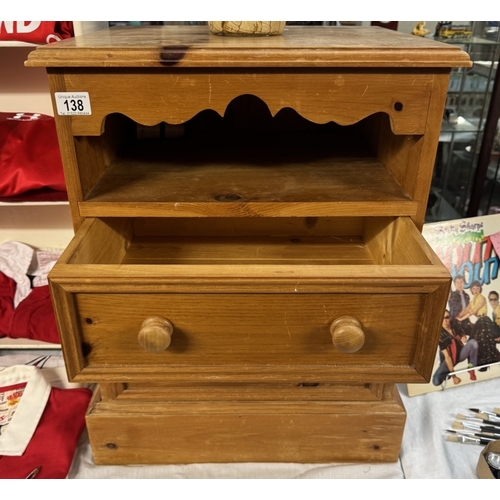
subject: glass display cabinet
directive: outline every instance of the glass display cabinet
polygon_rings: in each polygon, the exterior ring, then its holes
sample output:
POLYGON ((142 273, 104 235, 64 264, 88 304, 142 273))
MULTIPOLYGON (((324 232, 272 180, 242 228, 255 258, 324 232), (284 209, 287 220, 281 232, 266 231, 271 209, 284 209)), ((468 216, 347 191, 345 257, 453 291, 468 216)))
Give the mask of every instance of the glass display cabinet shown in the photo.
MULTIPOLYGON (((437 40, 450 44, 458 45, 470 55, 474 65, 470 68, 454 68, 451 74, 432 183, 426 217, 427 222, 453 219, 469 216, 468 211, 486 119, 490 103, 500 52, 500 40, 497 22, 484 22, 471 23, 472 36, 465 38, 461 36, 446 38, 436 36, 437 40)), ((487 193, 485 184, 485 195, 481 205, 482 213, 487 213, 488 207, 483 206, 493 197, 493 193, 487 193)), ((488 177, 495 177, 495 160, 492 156, 492 163, 488 171, 488 177)), ((500 188, 496 187, 495 195, 500 206, 500 188)), ((493 191, 493 184, 488 191, 493 191)))
POLYGON ((487 214, 500 213, 500 140, 499 125, 492 150, 487 172, 487 176, 483 193, 480 204, 480 214, 487 214))

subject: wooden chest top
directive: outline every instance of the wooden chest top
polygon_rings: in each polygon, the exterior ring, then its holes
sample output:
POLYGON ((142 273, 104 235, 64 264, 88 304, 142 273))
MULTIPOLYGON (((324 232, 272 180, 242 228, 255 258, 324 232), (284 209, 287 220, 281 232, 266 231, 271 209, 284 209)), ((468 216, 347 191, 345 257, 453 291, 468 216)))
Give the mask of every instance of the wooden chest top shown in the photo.
POLYGON ((284 34, 279 36, 251 37, 218 36, 210 33, 208 27, 190 26, 147 26, 143 27, 120 27, 97 31, 50 45, 39 47, 30 54, 26 66, 59 67, 160 67, 164 66, 187 67, 406 67, 444 67, 471 66, 468 56, 458 47, 377 27, 285 27, 284 34))

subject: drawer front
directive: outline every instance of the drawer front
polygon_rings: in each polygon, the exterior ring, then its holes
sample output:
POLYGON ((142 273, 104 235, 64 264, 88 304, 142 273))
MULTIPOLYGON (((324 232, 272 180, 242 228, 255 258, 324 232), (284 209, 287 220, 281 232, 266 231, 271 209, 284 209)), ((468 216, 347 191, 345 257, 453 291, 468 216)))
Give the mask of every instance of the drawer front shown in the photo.
POLYGON ((149 464, 256 462, 373 462, 388 462, 397 460, 406 416, 399 397, 393 387, 385 389, 381 401, 328 401, 312 403, 308 401, 277 402, 269 401, 243 402, 228 401, 176 402, 144 399, 140 401, 99 401, 98 391, 86 417, 86 421, 95 462, 99 465, 140 463, 149 464))
POLYGON ((301 221, 277 219, 259 221, 261 228, 236 226, 245 237, 204 221, 213 235, 199 236, 201 221, 188 221, 185 228, 148 227, 144 221, 87 219, 49 276, 68 372, 76 380, 92 382, 222 382, 315 383, 340 382, 351 383, 420 382, 430 377, 450 283, 449 274, 408 219, 342 220, 301 221))
POLYGON ((435 294, 411 293, 343 293, 340 288, 337 293, 78 293, 71 294, 72 313, 67 315, 68 323, 59 315, 61 331, 65 332, 65 351, 76 354, 77 362, 73 376, 80 371, 79 380, 123 381, 138 380, 234 380, 307 382, 326 381, 393 381, 420 380, 428 375, 424 364, 420 363, 428 349, 434 350, 436 337, 432 320, 426 312, 435 294), (145 319, 156 316, 168 319, 173 327, 170 344, 166 349, 152 352, 141 346, 139 341, 141 326, 145 319), (358 319, 360 330, 354 333, 355 342, 363 344, 354 346, 355 352, 342 352, 345 346, 337 341, 334 345, 336 331, 332 331, 332 322, 345 315, 358 319))

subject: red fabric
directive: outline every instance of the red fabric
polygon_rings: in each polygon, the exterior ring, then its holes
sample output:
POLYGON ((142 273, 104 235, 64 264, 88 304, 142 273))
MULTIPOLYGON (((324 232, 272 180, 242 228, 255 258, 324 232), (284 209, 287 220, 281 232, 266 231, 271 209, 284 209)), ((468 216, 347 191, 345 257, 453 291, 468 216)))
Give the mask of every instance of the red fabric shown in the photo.
POLYGON ((13 338, 28 338, 36 340, 59 344, 60 340, 48 285, 33 288, 28 296, 14 309, 14 298, 16 287, 15 281, 0 272, 0 338, 5 336, 13 338))
POLYGON ((454 341, 452 341, 447 349, 453 364, 457 364, 458 360, 458 355, 457 342, 459 342, 459 341, 455 336, 454 341))
POLYGON ((46 115, 22 113, 0 113, 0 196, 14 196, 28 191, 47 187, 57 191, 66 191, 61 157, 58 142, 54 118, 46 115))
POLYGON ((14 299, 16 288, 16 282, 4 274, 0 272, 0 337, 4 337, 9 335, 10 325, 14 312, 14 299))
POLYGON ((9 328, 9 337, 16 338, 27 338, 59 344, 60 341, 48 285, 33 288, 28 296, 23 300, 19 304, 15 310, 9 328))
POLYGON ((0 21, 0 40, 9 41, 18 41, 39 44, 43 44, 50 43, 74 36, 73 25, 72 21, 0 21))
POLYGON ((0 388, 0 392, 6 392, 11 390, 25 388, 27 384, 25 383, 27 382, 23 382, 15 384, 8 386, 3 386, 0 388))
POLYGON ((87 389, 66 389, 52 388, 47 404, 34 434, 27 448, 22 456, 0 456, 0 479, 24 479, 35 467, 42 467, 35 479, 64 479, 68 474, 79 438, 85 427, 85 415, 91 396, 91 391, 87 389))

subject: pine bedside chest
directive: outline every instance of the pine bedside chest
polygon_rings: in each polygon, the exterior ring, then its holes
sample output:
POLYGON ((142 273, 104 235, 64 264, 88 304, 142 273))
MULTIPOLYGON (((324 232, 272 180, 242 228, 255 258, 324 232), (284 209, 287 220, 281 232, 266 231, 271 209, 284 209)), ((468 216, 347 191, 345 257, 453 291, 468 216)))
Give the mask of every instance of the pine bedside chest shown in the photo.
POLYGON ((99 31, 35 49, 25 64, 47 68, 76 235, 49 276, 68 374, 72 380, 99 384, 86 418, 91 444, 97 464, 220 462, 280 462, 397 461, 406 415, 394 384, 429 380, 451 278, 421 234, 451 67, 471 66, 467 55, 459 48, 380 28, 286 28, 282 37, 223 37, 210 34, 207 27, 159 26, 99 31))

